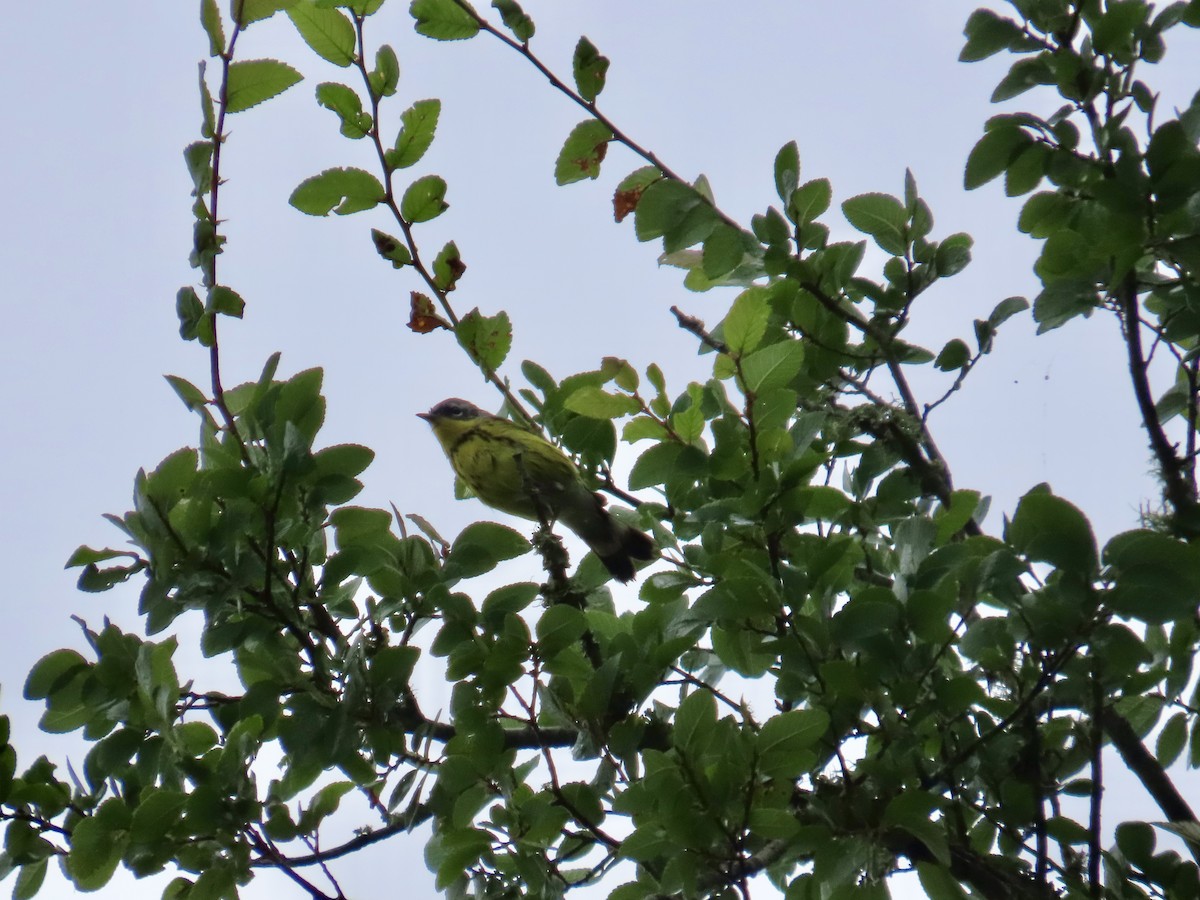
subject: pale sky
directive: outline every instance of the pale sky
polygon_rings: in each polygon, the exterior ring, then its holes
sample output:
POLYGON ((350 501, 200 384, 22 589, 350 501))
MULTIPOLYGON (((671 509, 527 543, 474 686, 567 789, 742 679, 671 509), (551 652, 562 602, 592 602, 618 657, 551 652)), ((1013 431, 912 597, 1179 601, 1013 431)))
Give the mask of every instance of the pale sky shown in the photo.
MULTIPOLYGON (((35 729, 40 709, 20 698, 24 677, 37 658, 61 646, 84 648, 71 614, 137 629, 136 586, 96 596, 79 594, 63 564, 77 544, 120 545, 121 536, 100 515, 128 509, 135 471, 196 440, 196 425, 161 376, 178 373, 207 389, 205 352, 178 339, 174 292, 197 278, 186 262, 191 243, 190 188, 181 149, 199 136, 196 65, 207 49, 194 3, 130 0, 120 3, 10 3, 0 35, 0 83, 7 85, 8 123, 0 140, 0 190, 9 211, 0 236, 0 292, 5 330, 0 418, 5 424, 0 554, 8 579, 8 640, 0 665, 0 711, 12 716, 22 770, 40 753, 80 766, 86 749, 72 736, 45 736, 35 729)), ((962 190, 962 165, 994 108, 987 99, 1009 62, 1004 56, 971 66, 957 63, 963 23, 977 4, 952 0, 810 2, 679 0, 528 1, 538 28, 533 50, 566 78, 576 38, 585 33, 612 62, 600 106, 630 135, 688 178, 706 173, 721 207, 744 222, 775 201, 771 163, 783 142, 799 142, 803 179, 829 177, 836 203, 868 190, 900 194, 908 166, 935 216, 935 238, 966 230, 975 238, 974 264, 918 301, 911 335, 936 351, 952 336, 971 340, 971 324, 1008 295, 1034 296, 1036 243, 1015 231, 1021 201, 1005 198, 999 181, 971 194, 962 190)), ((221 323, 226 386, 254 378, 271 352, 282 351, 281 376, 323 365, 329 412, 321 443, 357 442, 376 449, 358 503, 422 514, 448 536, 485 514, 475 503, 455 503, 441 452, 414 413, 452 395, 495 408, 496 397, 445 333, 419 336, 406 329, 408 292, 422 285, 377 259, 368 228, 392 228, 380 213, 316 220, 288 208, 287 197, 301 180, 327 167, 372 164, 367 145, 340 138, 335 118, 312 98, 317 82, 351 77, 310 54, 282 16, 252 28, 238 45, 241 59, 275 55, 303 71, 307 79, 279 99, 230 119, 221 210, 229 240, 221 277, 247 300, 246 319, 221 323)), ((609 202, 614 184, 641 161, 613 147, 600 180, 556 189, 552 169, 561 141, 583 115, 517 56, 486 37, 443 45, 413 34, 405 3, 393 0, 368 24, 368 42, 393 44, 403 70, 391 122, 413 100, 440 96, 444 107, 437 140, 413 175, 435 172, 448 180, 450 211, 418 232, 428 256, 453 237, 469 269, 453 297, 458 310, 509 311, 516 335, 506 374, 520 384, 519 360, 532 357, 558 377, 594 367, 607 354, 662 366, 672 395, 710 370, 667 310, 673 303, 715 326, 734 292, 688 293, 677 270, 656 266, 659 246, 635 242, 631 222, 613 224, 609 202)), ((1089 514, 1101 540, 1137 525, 1138 507, 1156 492, 1120 356, 1116 322, 1098 317, 1037 339, 1027 314, 1003 326, 993 353, 932 421, 958 486, 993 495, 990 532, 1026 490, 1043 480, 1089 514)), ((394 897, 399 874, 409 897, 434 896, 418 839, 390 841, 335 868, 348 895, 394 897)), ((1186 104, 1196 86, 1200 41, 1181 27, 1163 65, 1142 75, 1164 94, 1164 108, 1186 104)), ((121 873, 101 896, 158 896, 171 874, 135 886, 121 873)), ((249 898, 300 896, 277 876, 263 876, 243 892, 249 898)), ((186 641, 196 624, 185 620, 176 665, 185 678, 200 656, 186 641)), ((58 900, 74 893, 54 870, 40 896, 58 900)), ((935 400, 951 379, 921 377, 922 400, 935 400)), ((1043 94, 1019 99, 1005 109, 1058 106, 1043 94)), ((857 239, 836 213, 829 215, 836 236, 857 239)), ((446 690, 432 666, 420 688, 446 690)), ((873 276, 879 258, 869 255, 861 274, 873 276)))

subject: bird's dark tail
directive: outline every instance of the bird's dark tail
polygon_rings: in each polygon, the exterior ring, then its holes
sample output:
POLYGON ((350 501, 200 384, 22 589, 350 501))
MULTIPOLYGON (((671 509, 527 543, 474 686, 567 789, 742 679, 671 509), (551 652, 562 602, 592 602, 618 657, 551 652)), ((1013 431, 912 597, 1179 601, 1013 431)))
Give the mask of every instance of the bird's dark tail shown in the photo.
POLYGON ((614 519, 610 519, 615 531, 618 549, 612 552, 596 555, 614 578, 623 583, 631 581, 636 573, 634 560, 651 560, 656 554, 656 547, 650 536, 614 519))

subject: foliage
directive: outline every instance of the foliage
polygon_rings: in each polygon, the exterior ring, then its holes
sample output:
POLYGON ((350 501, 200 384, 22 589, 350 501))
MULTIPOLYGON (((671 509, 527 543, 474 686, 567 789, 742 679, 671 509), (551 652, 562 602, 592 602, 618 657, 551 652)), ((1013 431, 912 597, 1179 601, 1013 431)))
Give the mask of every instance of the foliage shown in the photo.
POLYGON ((1192 663, 1200 636, 1200 519, 1195 478, 1200 319, 1200 97, 1171 117, 1140 72, 1162 58, 1172 28, 1200 26, 1200 2, 1154 7, 1140 0, 1012 0, 1012 15, 979 9, 966 24, 965 62, 1008 51, 1017 57, 992 99, 1055 90, 1064 104, 1049 117, 1015 111, 991 117, 964 168, 968 189, 1002 176, 1009 196, 1025 196, 1019 227, 1043 242, 1032 314, 1042 332, 1093 314, 1115 316, 1123 330, 1127 367, 1163 489, 1161 510, 1099 547, 1085 513, 1040 484, 1027 492, 999 535, 982 530, 982 494, 957 487, 935 440, 930 415, 995 347, 1000 326, 1030 304, 1001 297, 969 336, 929 350, 905 339, 920 297, 970 263, 970 236, 941 236, 911 174, 900 193, 852 196, 839 209, 863 240, 831 242, 832 185, 803 177, 795 143, 779 150, 772 175, 779 202, 742 224, 723 212, 706 180, 687 183, 598 109, 610 61, 584 37, 575 50, 571 85, 533 55, 534 21, 512 0, 496 0, 497 23, 458 0, 415 0, 416 31, 435 40, 499 39, 587 114, 566 138, 552 175, 562 184, 598 176, 613 143, 646 163, 617 186, 613 209, 697 290, 739 289, 715 328, 676 308, 682 338, 712 354, 712 378, 671 391, 657 365, 641 373, 619 357, 560 381, 529 361, 517 391, 503 374, 518 314, 456 311, 449 298, 466 269, 453 242, 430 258, 419 226, 448 209, 441 177, 400 178, 431 149, 441 106, 435 99, 411 102, 394 141, 385 139, 383 102, 398 93, 397 53, 367 44, 366 27, 383 0, 237 0, 231 16, 204 0, 201 17, 215 62, 203 81, 201 138, 185 152, 194 187, 196 285, 178 292, 180 335, 208 352, 214 377, 207 391, 172 375, 169 382, 201 423, 200 440, 135 478, 134 510, 110 518, 136 549, 76 551, 83 591, 139 579, 147 637, 106 626, 88 633, 88 654, 59 649, 30 672, 25 696, 46 702, 46 731, 81 731, 93 745, 80 776, 65 782, 45 757, 20 770, 5 726, 0 771, 5 873, 17 871, 14 897, 33 897, 54 857, 81 891, 102 887, 122 864, 138 876, 176 867, 169 898, 233 897, 258 867, 280 867, 311 897, 342 895, 320 863, 432 821, 426 860, 449 895, 553 897, 599 881, 617 898, 732 896, 760 875, 791 899, 886 896, 888 875, 914 868, 931 898, 1200 897, 1200 824, 1171 779, 1176 761, 1200 766, 1200 735, 1192 663), (234 59, 239 34, 282 9, 316 55, 346 69, 351 84, 322 83, 315 92, 346 138, 371 144, 377 169, 331 168, 299 184, 290 201, 302 213, 390 215, 399 237, 372 230, 379 255, 429 293, 413 292, 413 332, 449 328, 515 417, 539 423, 609 489, 618 436, 638 448, 628 488, 646 493, 635 517, 656 536, 667 563, 644 578, 637 601, 618 613, 594 559, 569 576, 555 539, 479 522, 447 542, 424 518, 352 506, 373 451, 357 445, 319 446, 325 406, 319 370, 278 378, 275 354, 254 382, 223 388, 218 327, 242 314, 244 299, 218 278, 224 120, 288 89, 300 74, 282 61, 234 59), (153 639, 190 610, 201 614, 203 653, 231 658, 245 691, 236 696, 201 690, 175 670, 176 638, 153 639), (1162 822, 1121 821, 1108 845, 1100 825, 1123 814, 1105 799, 1101 751, 1111 744, 1160 807, 1162 822), (551 575, 472 597, 467 580, 534 551, 551 575), (409 683, 416 666, 439 666, 454 684, 448 722, 427 717, 409 683), (356 795, 373 818, 340 844, 328 837, 329 817, 356 795), (916 365, 947 372, 946 393, 923 403, 906 373, 916 365), (263 786, 254 760, 269 747, 282 759, 280 774, 263 786), (1170 384, 1153 384, 1151 354, 1174 360, 1170 384), (751 682, 774 697, 773 709, 737 699, 751 682), (887 257, 877 273, 862 270, 869 242, 887 257), (1190 858, 1156 844, 1172 834, 1190 858))

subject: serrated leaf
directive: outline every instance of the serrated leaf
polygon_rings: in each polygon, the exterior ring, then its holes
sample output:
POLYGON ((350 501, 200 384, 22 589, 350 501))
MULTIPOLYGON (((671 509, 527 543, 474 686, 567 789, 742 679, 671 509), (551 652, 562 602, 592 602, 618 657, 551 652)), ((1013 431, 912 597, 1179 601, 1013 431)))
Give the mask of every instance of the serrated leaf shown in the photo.
POLYGON ((970 360, 970 351, 968 345, 960 339, 955 338, 948 342, 938 355, 934 362, 935 367, 942 371, 951 371, 960 369, 970 360))
POLYGON ((603 89, 609 64, 609 59, 600 54, 596 47, 585 37, 581 37, 577 43, 573 57, 573 74, 576 86, 582 98, 589 103, 593 102, 603 89))
POLYGON ((233 113, 244 111, 276 96, 302 80, 302 74, 285 63, 270 59, 236 61, 230 64, 228 72, 226 112, 233 113))
POLYGON ((580 610, 565 604, 558 604, 546 610, 536 624, 536 630, 539 652, 548 658, 553 656, 562 650, 578 641, 587 629, 587 621, 580 610))
POLYGON ((388 165, 398 169, 412 166, 422 158, 433 141, 440 116, 441 102, 437 99, 424 99, 416 102, 401 114, 402 126, 393 148, 386 155, 388 165))
POLYGON ((950 277, 962 271, 971 261, 971 248, 973 244, 973 239, 965 233, 957 233, 947 237, 938 245, 935 256, 935 263, 938 277, 950 277))
POLYGON ((787 203, 799 185, 800 163, 798 144, 794 141, 790 141, 779 150, 774 161, 774 178, 777 194, 782 202, 787 203))
POLYGON ((495 371, 501 366, 511 347, 512 335, 511 323, 507 313, 502 311, 493 316, 483 316, 476 307, 461 318, 455 331, 458 341, 476 363, 490 371, 495 371))
POLYGON ((199 409, 206 405, 207 399, 203 392, 193 384, 179 376, 166 375, 165 378, 189 411, 199 409))
POLYGON ((610 141, 614 138, 611 130, 604 124, 594 119, 587 119, 574 127, 565 142, 556 160, 555 171, 556 184, 563 185, 576 182, 588 178, 597 178, 610 141))
POLYGON ((377 229, 371 229, 371 235, 373 243, 380 256, 391 262, 394 268, 399 268, 411 263, 412 257, 406 245, 398 239, 377 229))
POLYGON ((433 261, 432 268, 435 283, 439 289, 445 292, 453 291, 456 287, 458 281, 466 270, 466 266, 454 241, 448 241, 433 261))
POLYGON ((1113 584, 1106 601, 1119 614, 1150 623, 1163 623, 1194 614, 1200 602, 1200 549, 1164 534, 1143 529, 1118 534, 1105 545, 1103 557, 1113 584))
POLYGON ((447 184, 440 176, 428 175, 417 179, 405 190, 400 206, 402 216, 411 223, 425 222, 437 217, 449 207, 445 199, 447 184))
POLYGON ((907 245, 905 234, 907 215, 904 207, 897 198, 881 193, 868 193, 847 199, 842 205, 843 214, 855 229, 872 237, 878 246, 886 252, 898 256, 903 255, 907 245))
POLYGON ((1187 742, 1188 715, 1182 712, 1178 712, 1171 717, 1161 731, 1156 742, 1155 756, 1160 766, 1166 769, 1173 765, 1179 757, 1187 742))
POLYGON ((585 385, 572 393, 565 401, 564 405, 568 410, 593 419, 613 419, 636 413, 640 410, 640 403, 630 396, 609 393, 594 385, 585 385))
POLYGON ((771 311, 765 288, 753 287, 742 292, 734 301, 722 324, 722 333, 726 344, 734 355, 746 354, 754 350, 765 335, 771 311))
POLYGON ((292 193, 288 203, 300 211, 312 215, 326 216, 332 211, 339 215, 346 215, 370 209, 377 205, 384 197, 383 187, 375 176, 361 169, 353 168, 332 168, 303 181, 292 193))
POLYGON ((397 56, 391 45, 383 44, 376 50, 375 67, 370 74, 369 78, 373 94, 378 97, 386 97, 394 95, 398 85, 400 70, 397 56))
POLYGON ((746 250, 741 231, 719 221, 704 242, 702 256, 702 270, 709 279, 716 279, 727 274, 739 266, 745 257, 746 250))
POLYGON ((535 34, 535 26, 533 21, 515 0, 493 0, 492 6, 500 12, 503 23, 521 43, 527 43, 535 34))
POLYGON ((1014 315, 1029 308, 1029 303, 1024 297, 1014 296, 1001 301, 989 315, 988 320, 992 327, 996 328, 1014 315))
POLYGON ((640 242, 663 236, 678 227, 695 207, 704 201, 693 187, 675 180, 663 178, 652 182, 642 192, 635 210, 635 235, 640 242))
POLYGON ((302 0, 287 9, 286 13, 307 45, 320 57, 340 67, 347 67, 356 60, 356 35, 354 26, 346 15, 336 8, 321 7, 309 0, 302 0))
POLYGON ((410 14, 415 21, 415 29, 418 33, 436 40, 444 41, 469 39, 478 33, 480 26, 468 11, 453 0, 414 0, 410 6, 410 14))
POLYGON ((830 722, 829 715, 820 707, 788 711, 772 717, 763 726, 757 738, 757 749, 760 772, 768 777, 781 778, 794 778, 804 773, 815 761, 815 755, 811 751, 828 729, 830 722))
POLYGON ((1074 572, 1087 578, 1093 577, 1099 563, 1095 539, 1090 523, 1081 511, 1071 503, 1044 490, 1035 488, 1022 497, 1005 536, 1006 540, 1018 551, 1033 561, 1046 562, 1057 568, 1074 572))
POLYGON ((343 84, 328 82, 317 85, 316 96, 318 104, 335 112, 341 122, 341 134, 352 139, 360 139, 370 133, 372 122, 371 116, 364 112, 361 99, 354 90, 343 84))
POLYGON ((798 340, 784 340, 753 352, 742 361, 742 368, 746 389, 755 394, 774 388, 787 386, 802 369, 804 360, 804 347, 798 340))
POLYGON ((237 0, 231 3, 231 15, 234 16, 239 26, 243 29, 256 22, 270 18, 277 12, 294 4, 298 0, 237 0))
POLYGON ((209 57, 218 57, 225 49, 225 37, 223 25, 217 0, 202 0, 201 9, 201 23, 209 42, 209 57))
POLYGON ((453 542, 445 564, 446 576, 459 579, 474 577, 489 571, 502 561, 521 555, 530 549, 529 541, 512 528, 492 522, 476 522, 464 529, 453 542))
POLYGON ((985 9, 977 9, 969 16, 964 29, 967 42, 960 54, 959 61, 970 62, 982 60, 1004 50, 1019 47, 1026 40, 1021 27, 1014 21, 1000 16, 991 10, 985 9))
POLYGON ((1002 124, 985 133, 970 152, 964 171, 964 187, 969 190, 980 187, 1004 172, 1019 153, 1031 140, 1024 131, 1012 124, 1002 124))
POLYGON ((209 292, 205 310, 218 314, 226 315, 235 318, 242 318, 245 306, 245 301, 237 292, 225 285, 216 285, 209 292))
POLYGON ((796 189, 787 201, 787 216, 797 225, 807 225, 826 212, 831 202, 832 194, 831 183, 825 177, 807 182, 796 189))

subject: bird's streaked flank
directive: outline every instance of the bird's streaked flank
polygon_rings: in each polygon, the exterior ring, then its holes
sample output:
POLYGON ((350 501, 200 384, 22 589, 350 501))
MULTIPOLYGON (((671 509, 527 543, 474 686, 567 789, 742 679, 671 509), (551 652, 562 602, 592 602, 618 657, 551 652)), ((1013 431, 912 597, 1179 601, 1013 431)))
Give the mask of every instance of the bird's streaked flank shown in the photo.
POLYGON ((565 453, 541 436, 517 423, 486 412, 464 400, 452 397, 417 415, 429 423, 456 473, 480 500, 494 509, 536 521, 560 521, 581 538, 619 582, 629 582, 635 575, 634 560, 650 560, 656 555, 651 537, 615 519, 605 508, 603 498, 589 489, 576 465, 565 453))

